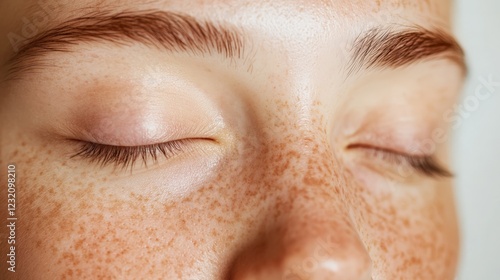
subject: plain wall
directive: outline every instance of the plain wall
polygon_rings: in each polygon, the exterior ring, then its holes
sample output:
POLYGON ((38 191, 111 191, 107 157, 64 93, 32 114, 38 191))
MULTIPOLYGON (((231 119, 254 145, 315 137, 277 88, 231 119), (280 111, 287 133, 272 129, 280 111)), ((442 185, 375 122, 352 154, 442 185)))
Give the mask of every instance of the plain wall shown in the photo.
POLYGON ((455 129, 454 162, 457 179, 457 200, 462 229, 462 258, 458 278, 462 280, 490 280, 500 279, 500 0, 455 0, 455 33, 466 51, 470 71, 467 84, 464 90, 461 105, 463 123, 455 129), (494 81, 493 85, 487 86, 488 79, 494 81))

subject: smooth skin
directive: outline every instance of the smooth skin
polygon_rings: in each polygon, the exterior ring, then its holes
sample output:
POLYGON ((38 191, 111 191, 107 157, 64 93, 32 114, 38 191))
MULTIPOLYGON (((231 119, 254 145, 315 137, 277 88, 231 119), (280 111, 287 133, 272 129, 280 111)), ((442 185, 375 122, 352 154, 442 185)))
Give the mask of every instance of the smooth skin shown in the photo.
MULTIPOLYGON (((170 11, 233 26, 248 38, 249 59, 231 61, 220 55, 204 56, 166 52, 139 44, 118 45, 104 42, 77 44, 69 52, 48 54, 43 58, 53 67, 26 73, 23 78, 3 81, 0 90, 1 172, 5 175, 7 163, 17 164, 17 261, 15 273, 7 271, 5 253, 9 250, 4 237, 1 242, 2 265, 0 273, 8 279, 392 279, 454 279, 458 256, 458 232, 451 179, 401 171, 401 163, 376 152, 372 147, 409 153, 428 139, 435 139, 435 131, 443 132, 431 153, 447 168, 450 122, 441 114, 454 106, 465 74, 460 66, 448 58, 432 59, 405 67, 361 70, 346 78, 344 71, 350 57, 343 47, 373 24, 380 26, 412 24, 449 31, 450 2, 445 0, 412 1, 396 0, 369 1, 287 0, 231 1, 227 0, 153 1, 57 1, 59 9, 41 29, 94 9, 170 11), (84 141, 120 146, 137 146, 191 138, 175 156, 136 164, 128 170, 79 157, 72 157, 84 141), (371 147, 349 148, 361 143, 371 147)), ((29 18, 36 10, 36 1, 1 1, 0 38, 23 27, 23 17, 29 18)), ((14 52, 9 40, 0 39, 2 63, 14 52)), ((2 178, 1 189, 2 220, 6 220, 7 184, 2 178)))

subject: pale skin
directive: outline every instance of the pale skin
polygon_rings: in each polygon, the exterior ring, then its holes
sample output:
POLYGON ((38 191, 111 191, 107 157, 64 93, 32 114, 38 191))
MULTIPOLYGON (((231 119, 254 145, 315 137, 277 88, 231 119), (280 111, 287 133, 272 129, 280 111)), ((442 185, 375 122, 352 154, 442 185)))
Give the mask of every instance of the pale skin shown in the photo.
MULTIPOLYGON (((9 273, 3 260, 0 274, 12 279, 454 279, 458 256, 458 233, 451 177, 427 176, 390 159, 381 150, 396 150, 404 155, 421 151, 431 138, 430 156, 449 169, 449 135, 451 122, 441 114, 454 106, 465 72, 456 60, 441 56, 400 67, 361 69, 347 77, 344 72, 350 57, 344 47, 371 24, 417 25, 451 32, 449 24, 450 2, 443 0, 415 1, 333 1, 322 0, 166 1, 113 1, 111 5, 102 1, 58 2, 59 11, 38 32, 97 7, 113 11, 134 10, 158 10, 190 15, 194 18, 232 26, 247 37, 247 59, 228 59, 220 54, 194 55, 183 52, 167 52, 139 44, 118 45, 107 42, 78 43, 68 52, 46 53, 43 59, 55 67, 42 71, 28 71, 22 78, 2 81, 0 101, 1 161, 2 173, 10 162, 17 165, 17 272, 9 273), (187 138, 181 151, 170 157, 147 158, 147 167, 140 160, 128 170, 74 155, 84 142, 131 147, 167 142, 187 138)), ((3 38, 23 25, 22 18, 34 14, 36 1, 2 1, 0 29, 3 38)), ((9 40, 1 40, 2 63, 15 53, 9 40)), ((7 204, 6 181, 2 181, 2 209, 7 204)), ((9 246, 2 240, 2 256, 9 246)), ((1 220, 8 218, 3 209, 1 220)))

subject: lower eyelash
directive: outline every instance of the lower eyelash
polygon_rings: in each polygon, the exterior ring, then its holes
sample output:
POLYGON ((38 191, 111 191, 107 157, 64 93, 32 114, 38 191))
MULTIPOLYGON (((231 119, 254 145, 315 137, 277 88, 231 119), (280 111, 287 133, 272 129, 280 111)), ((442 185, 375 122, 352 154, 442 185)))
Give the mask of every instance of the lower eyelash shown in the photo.
POLYGON ((102 166, 110 165, 111 164, 117 167, 128 168, 132 168, 138 160, 142 160, 143 164, 147 167, 147 162, 151 160, 156 163, 160 155, 168 159, 183 151, 184 147, 189 140, 185 139, 143 146, 119 146, 107 145, 90 142, 81 142, 81 147, 77 153, 71 156, 71 158, 79 157, 82 158, 87 159, 102 166))

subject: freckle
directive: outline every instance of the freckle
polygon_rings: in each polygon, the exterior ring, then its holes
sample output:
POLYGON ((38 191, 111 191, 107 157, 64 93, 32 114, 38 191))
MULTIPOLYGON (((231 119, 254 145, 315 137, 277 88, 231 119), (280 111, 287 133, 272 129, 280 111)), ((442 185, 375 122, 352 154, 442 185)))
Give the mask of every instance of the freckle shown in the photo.
POLYGON ((15 158, 19 153, 20 152, 16 149, 12 154, 12 157, 15 158))
POLYGON ((54 254, 57 252, 57 248, 53 245, 52 244, 50 248, 53 255, 54 254))
POLYGON ((82 246, 85 240, 85 238, 83 238, 79 240, 75 243, 75 250, 80 250, 80 249, 82 246))
POLYGON ((380 244, 380 246, 381 250, 385 252, 386 254, 388 251, 386 245, 386 244, 383 240, 380 244))
POLYGON ((74 254, 72 253, 65 252, 64 254, 63 252, 63 259, 64 259, 70 262, 74 265, 76 265, 77 262, 74 254))
POLYGON ((89 252, 84 256, 88 259, 92 259, 94 256, 95 255, 91 252, 89 252))
POLYGON ((54 202, 54 207, 51 209, 50 214, 51 217, 55 217, 59 216, 60 211, 62 206, 62 204, 58 202, 56 202, 55 204, 54 202))
POLYGON ((225 221, 224 220, 221 216, 218 216, 217 215, 216 220, 219 224, 221 224, 225 221))

